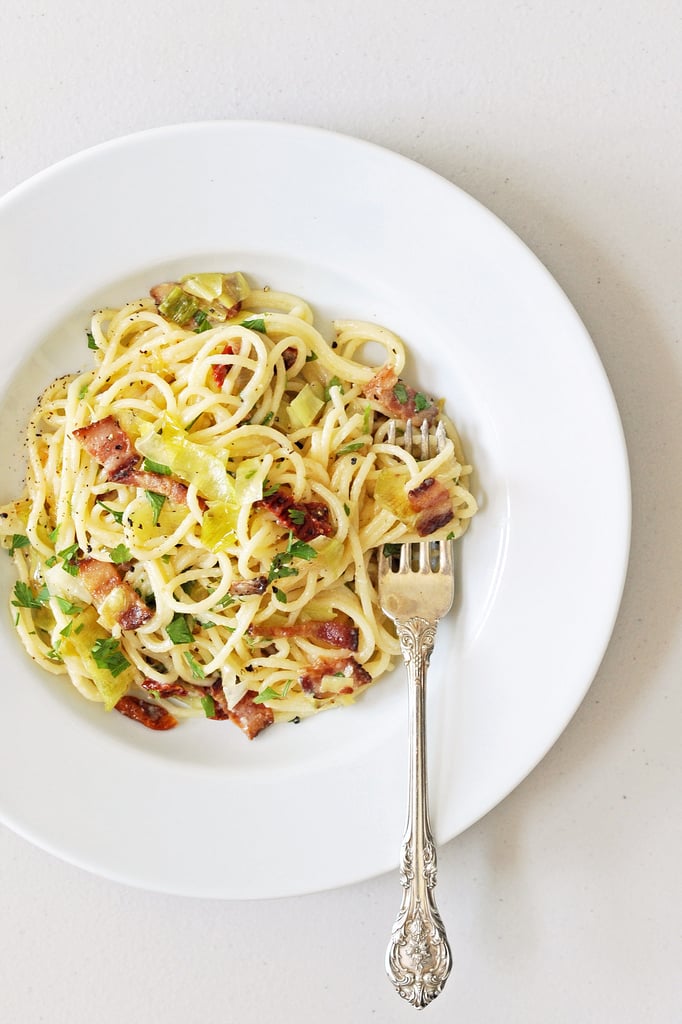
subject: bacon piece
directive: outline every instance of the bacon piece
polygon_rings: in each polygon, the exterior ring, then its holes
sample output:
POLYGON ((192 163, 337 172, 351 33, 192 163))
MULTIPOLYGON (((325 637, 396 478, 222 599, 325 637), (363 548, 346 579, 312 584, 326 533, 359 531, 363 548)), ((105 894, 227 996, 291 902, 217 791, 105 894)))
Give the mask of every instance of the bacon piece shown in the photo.
POLYGON ((274 715, 273 710, 261 703, 255 704, 254 699, 258 694, 254 691, 248 691, 235 706, 232 710, 228 710, 227 714, 231 721, 238 725, 248 738, 252 739, 265 728, 274 723, 274 715))
POLYGON ((145 690, 155 693, 164 698, 175 696, 186 696, 188 691, 184 683, 179 680, 172 682, 159 682, 146 677, 138 684, 145 690))
POLYGON ((152 612, 129 583, 123 580, 117 566, 91 558, 85 558, 78 561, 78 574, 92 596, 99 611, 105 600, 114 590, 119 589, 120 609, 115 616, 122 629, 127 630, 135 629, 147 622, 152 616, 152 612))
POLYGON ((273 638, 284 637, 301 637, 326 643, 331 647, 354 651, 358 651, 359 633, 357 628, 340 619, 324 620, 325 621, 311 620, 299 622, 289 625, 263 625, 261 633, 257 627, 251 626, 248 631, 251 636, 265 636, 273 638))
POLYGON ((141 470, 131 470, 123 476, 119 478, 118 482, 154 492, 163 495, 177 504, 187 504, 188 487, 172 476, 141 470))
POLYGON ((74 430, 73 435, 87 452, 106 470, 108 479, 118 481, 127 474, 139 460, 140 456, 135 450, 129 437, 112 415, 87 426, 74 430))
POLYGON ((229 588, 229 592, 231 596, 243 596, 260 595, 264 593, 267 587, 268 581, 266 576, 259 576, 252 579, 245 579, 236 581, 231 584, 229 588))
POLYGON ((335 531, 330 519, 329 507, 320 501, 299 502, 294 501, 291 492, 284 488, 279 488, 275 493, 266 496, 254 504, 267 507, 280 524, 291 530, 298 539, 307 542, 320 535, 331 536, 335 531))
POLYGON ((351 693, 357 688, 371 682, 371 674, 352 657, 341 657, 334 659, 317 659, 299 677, 299 681, 303 690, 319 699, 323 699, 335 696, 335 692, 321 691, 321 684, 324 677, 341 673, 354 684, 347 686, 336 692, 345 694, 351 693))
POLYGON ((415 525, 419 536, 428 536, 452 520, 454 516, 450 493, 444 484, 432 477, 428 477, 419 486, 408 492, 408 498, 411 506, 417 514, 415 525))
POLYGON ((435 402, 417 391, 398 377, 391 367, 385 366, 377 372, 365 386, 363 390, 365 397, 376 400, 382 405, 387 415, 402 420, 411 419, 415 426, 420 426, 424 420, 432 422, 438 413, 438 407, 435 402), (420 394, 420 404, 427 403, 423 409, 417 409, 417 394, 420 394))
MULTIPOLYGON (((135 469, 134 466, 140 462, 140 456, 135 450, 130 439, 114 417, 110 416, 84 427, 74 430, 73 435, 85 449, 106 471, 108 479, 117 483, 133 486, 160 494, 179 504, 187 504, 187 487, 173 476, 135 469)), ((205 508, 205 504, 200 498, 200 505, 205 508)))
POLYGON ((133 696, 123 696, 115 705, 116 710, 127 717, 139 722, 148 728, 157 731, 163 731, 173 728, 178 724, 176 718, 165 709, 155 704, 133 696))
POLYGON ((214 707, 213 714, 208 716, 215 720, 228 720, 229 716, 226 696, 224 692, 221 680, 219 679, 211 685, 201 688, 197 688, 195 692, 210 696, 214 702, 214 707))
POLYGON ((150 294, 157 306, 158 306, 167 298, 170 293, 177 285, 173 282, 164 282, 155 286, 150 289, 150 294))

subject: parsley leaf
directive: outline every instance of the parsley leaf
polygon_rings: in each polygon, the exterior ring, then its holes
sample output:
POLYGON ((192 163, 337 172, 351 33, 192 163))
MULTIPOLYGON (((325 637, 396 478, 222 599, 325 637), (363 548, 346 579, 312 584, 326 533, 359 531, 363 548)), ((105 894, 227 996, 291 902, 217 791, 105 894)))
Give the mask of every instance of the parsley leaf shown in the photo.
POLYGON ((49 533, 49 540, 54 544, 56 544, 59 532, 60 527, 59 524, 49 533))
POLYGON ((297 525, 302 525, 305 520, 305 513, 303 510, 294 508, 288 508, 287 513, 288 519, 293 523, 297 525))
POLYGON ((150 459, 146 458, 143 460, 142 469, 145 471, 151 472, 166 476, 172 474, 172 470, 166 465, 155 462, 150 459))
POLYGON ((17 581, 14 588, 14 593, 15 599, 11 602, 14 607, 39 608, 49 599, 49 593, 46 587, 42 588, 38 595, 34 595, 33 591, 29 585, 21 581, 17 581))
POLYGON ((430 403, 426 396, 419 392, 417 392, 414 397, 415 409, 417 411, 422 411, 429 407, 430 403))
POLYGON ((202 333, 212 328, 212 326, 208 319, 207 313, 203 310, 198 310, 194 315, 194 320, 197 326, 194 330, 194 333, 202 333))
POLYGON ((9 551, 10 556, 14 555, 15 550, 26 546, 30 546, 29 538, 25 535, 13 534, 11 544, 9 551))
POLYGON ((94 350, 98 350, 98 347, 96 343, 93 335, 90 331, 86 331, 87 339, 87 343, 88 349, 94 350))
POLYGON ((350 443, 343 447, 336 452, 337 456, 358 451, 365 446, 366 442, 361 441, 350 443))
POLYGON ((351 512, 350 506, 346 503, 343 504, 344 511, 347 516, 350 516, 350 512, 351 512))
POLYGON ((207 718, 215 718, 215 700, 211 695, 207 695, 201 698, 201 705, 207 718))
POLYGON ((111 550, 110 555, 111 561, 115 564, 121 564, 131 560, 131 553, 125 544, 121 543, 111 550))
POLYGON ((259 317, 254 317, 246 319, 241 322, 240 326, 265 334, 266 332, 265 319, 263 315, 259 317))
POLYGON ((253 699, 253 704, 263 703, 267 700, 283 699, 287 694, 294 680, 288 679, 285 683, 281 691, 276 690, 274 687, 268 686, 255 697, 253 699))
POLYGON ((264 486, 263 493, 263 497, 268 497, 276 494, 279 489, 279 484, 270 484, 269 480, 266 480, 264 486))
POLYGON ((117 524, 122 525, 123 519, 123 511, 119 511, 112 508, 107 505, 99 499, 95 502, 102 507, 111 514, 117 524))
POLYGON ((288 600, 287 595, 285 592, 278 588, 274 588, 274 593, 277 601, 281 603, 286 604, 288 600))
POLYGON ((81 606, 75 604, 67 599, 57 595, 55 595, 55 599, 58 605, 64 614, 71 615, 78 615, 82 610, 81 606))
POLYGON ((193 679, 205 679, 205 674, 201 666, 197 662, 190 652, 184 652, 184 656, 191 670, 193 679))
POLYGON ((79 549, 79 544, 77 542, 64 549, 57 552, 57 557, 63 560, 63 569, 72 576, 76 576, 78 573, 78 567, 77 562, 73 559, 79 549))
POLYGON ((153 512, 153 525, 156 526, 159 519, 160 512, 166 500, 166 496, 145 489, 145 496, 152 508, 153 512))
POLYGON ((274 412, 271 410, 264 418, 261 424, 262 426, 266 426, 270 424, 274 418, 274 412))
POLYGON ((88 383, 84 383, 80 388, 78 396, 80 400, 84 399, 88 392, 88 383))
POLYGON ((406 404, 409 399, 408 393, 405 385, 399 380, 394 386, 392 390, 394 395, 401 404, 406 404))
POLYGON ((454 540, 455 538, 455 536, 454 532, 450 531, 446 537, 446 540, 454 540))
POLYGON ((102 669, 108 670, 115 678, 131 665, 120 649, 119 641, 111 637, 98 639, 91 650, 92 656, 97 666, 102 669))
POLYGON ((193 643, 193 636, 186 615, 179 613, 175 613, 172 620, 166 627, 167 634, 171 640, 175 645, 189 643, 193 643))

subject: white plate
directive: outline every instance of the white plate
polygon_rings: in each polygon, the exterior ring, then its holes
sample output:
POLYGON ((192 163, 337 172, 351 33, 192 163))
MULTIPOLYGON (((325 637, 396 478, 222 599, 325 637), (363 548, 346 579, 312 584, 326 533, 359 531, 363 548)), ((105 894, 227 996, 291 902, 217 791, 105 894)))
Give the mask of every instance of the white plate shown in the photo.
MULTIPOLYGON (((334 315, 375 319, 402 334, 410 348, 409 380, 444 395, 476 468, 481 511, 459 548, 456 610, 440 628, 429 681, 429 756, 434 827, 440 843, 456 835, 506 796, 537 763, 566 726, 593 679, 609 639, 620 599, 629 546, 629 488, 626 452, 612 393, 591 341, 565 296, 539 262, 505 226, 463 192, 417 164, 358 140, 291 125, 216 122, 165 128, 115 141, 63 162, 13 191, 0 202, 0 337, 5 383, 0 412, 4 457, 0 501, 17 494, 23 475, 21 431, 38 391, 56 375, 88 364, 84 331, 92 308, 144 295, 151 284, 185 270, 242 269, 262 283, 302 294, 324 319, 334 315)), ((406 721, 402 669, 387 678, 353 707, 268 731, 251 744, 235 728, 201 720, 164 734, 152 733, 80 699, 66 683, 32 668, 4 611, 1 618, 2 680, 0 815, 16 831, 63 858, 103 875, 159 891, 227 898, 268 897, 316 891, 363 879, 396 866, 404 816, 406 721)), ((7 558, 0 563, 0 591, 8 595, 14 575, 7 558)))

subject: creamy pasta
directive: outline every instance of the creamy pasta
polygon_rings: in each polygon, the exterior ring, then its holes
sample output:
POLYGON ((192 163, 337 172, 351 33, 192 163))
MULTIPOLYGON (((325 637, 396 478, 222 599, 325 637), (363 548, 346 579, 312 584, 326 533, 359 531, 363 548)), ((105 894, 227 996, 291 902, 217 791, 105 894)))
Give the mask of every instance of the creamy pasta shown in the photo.
POLYGON ((24 495, 0 509, 0 534, 19 572, 9 603, 18 636, 31 657, 48 672, 68 678, 83 696, 156 728, 167 728, 189 714, 235 720, 250 737, 269 723, 297 721, 320 710, 349 703, 390 668, 400 650, 392 626, 379 610, 371 557, 377 547, 425 536, 459 538, 477 507, 467 484, 469 472, 456 431, 436 401, 402 381, 405 345, 386 328, 351 320, 335 321, 330 340, 317 331, 310 306, 298 296, 252 287, 241 274, 197 274, 153 288, 151 297, 95 313, 86 336, 94 364, 86 371, 57 379, 44 390, 27 429, 28 465, 24 495), (389 418, 445 422, 445 445, 423 461, 388 439, 389 418), (368 366, 359 358, 367 341, 380 345, 385 357, 381 366, 368 366), (429 515, 433 485, 439 493, 436 515, 429 515))

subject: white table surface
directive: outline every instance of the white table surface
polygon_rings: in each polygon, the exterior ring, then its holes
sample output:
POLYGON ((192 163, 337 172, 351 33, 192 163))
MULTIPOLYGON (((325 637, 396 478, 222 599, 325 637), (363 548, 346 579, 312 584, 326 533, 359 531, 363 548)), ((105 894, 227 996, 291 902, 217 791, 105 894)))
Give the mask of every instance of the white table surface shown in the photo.
MULTIPOLYGON (((446 0, 351 2, 200 0, 193 4, 123 0, 107 6, 77 0, 3 0, 0 21, 0 194, 57 160, 100 141, 155 125, 216 118, 281 120, 322 126, 372 140, 420 161, 467 190, 504 220, 535 251, 566 291, 594 339, 619 403, 631 459, 634 522, 630 571, 612 642, 589 694, 565 733, 537 769, 503 803, 440 852, 439 903, 454 949, 454 971, 444 992, 426 1012, 430 1020, 488 1024, 673 1024, 682 1020, 682 846, 681 545, 682 203, 682 12, 674 0, 610 0, 597 4, 446 0)), ((400 896, 397 872, 337 891, 278 901, 228 903, 151 894, 91 876, 0 828, 0 1019, 4 1024, 257 1022, 395 1022, 417 1012, 399 1000, 383 974, 383 952, 400 896)), ((590 516, 588 499, 577 512, 590 516)))

